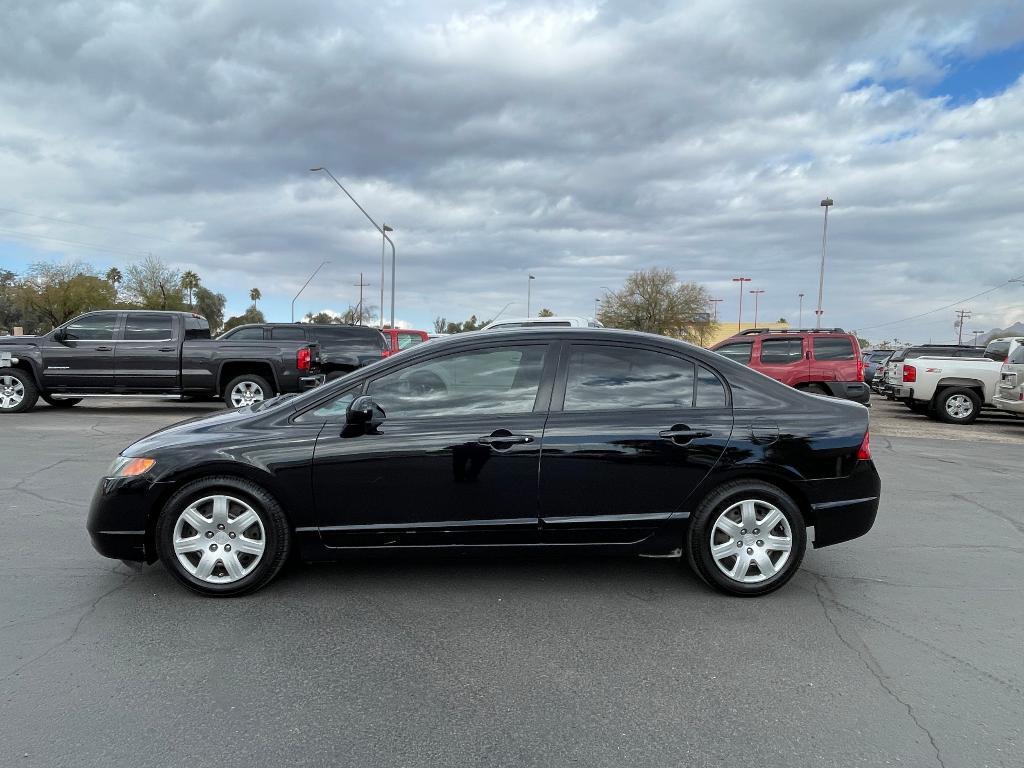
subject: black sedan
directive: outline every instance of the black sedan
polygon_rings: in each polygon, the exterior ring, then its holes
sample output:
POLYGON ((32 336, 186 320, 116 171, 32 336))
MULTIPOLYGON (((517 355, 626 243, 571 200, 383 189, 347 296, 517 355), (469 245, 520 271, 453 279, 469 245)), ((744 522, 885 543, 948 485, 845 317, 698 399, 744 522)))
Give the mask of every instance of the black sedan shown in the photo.
POLYGON ((668 338, 613 330, 555 328, 463 334, 410 350, 302 395, 289 395, 167 428, 136 442, 116 459, 94 496, 87 526, 96 550, 110 558, 163 563, 182 584, 202 594, 226 596, 251 592, 270 582, 293 551, 306 560, 337 559, 357 549, 585 547, 650 555, 683 555, 708 584, 734 595, 759 595, 775 590, 791 578, 802 560, 809 525, 817 548, 862 536, 872 527, 879 504, 880 480, 870 457, 867 408, 853 403, 797 391, 714 353, 668 338))

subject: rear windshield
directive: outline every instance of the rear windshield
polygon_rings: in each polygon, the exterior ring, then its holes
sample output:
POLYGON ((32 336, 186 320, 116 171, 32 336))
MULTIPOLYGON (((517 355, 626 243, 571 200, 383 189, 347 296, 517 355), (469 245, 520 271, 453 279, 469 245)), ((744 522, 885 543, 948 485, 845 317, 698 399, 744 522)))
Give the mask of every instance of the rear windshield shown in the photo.
POLYGON ((185 321, 185 340, 211 339, 211 335, 208 322, 204 317, 194 316, 186 316, 185 321))
POLYGON ((813 341, 814 358, 818 360, 855 360, 855 353, 852 340, 848 337, 824 337, 814 336, 813 341))
POLYGON ((984 356, 994 360, 1002 361, 1006 360, 1010 350, 1010 341, 995 341, 988 344, 984 352, 984 356))
POLYGON ((309 336, 321 342, 334 343, 343 343, 356 346, 366 346, 378 349, 387 349, 387 343, 383 334, 373 328, 356 326, 338 326, 311 326, 306 330, 309 336))

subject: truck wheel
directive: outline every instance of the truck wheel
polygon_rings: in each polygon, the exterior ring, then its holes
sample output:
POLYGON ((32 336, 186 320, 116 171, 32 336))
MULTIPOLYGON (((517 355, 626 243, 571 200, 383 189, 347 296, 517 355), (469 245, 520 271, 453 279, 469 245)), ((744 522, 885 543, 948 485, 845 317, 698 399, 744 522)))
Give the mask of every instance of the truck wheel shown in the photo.
POLYGON ((981 401, 977 394, 971 389, 954 387, 944 390, 938 398, 936 406, 936 413, 939 419, 945 422, 955 424, 969 424, 975 421, 980 411, 981 401))
POLYGON ((231 380, 225 388, 223 396, 225 401, 229 408, 237 408, 255 404, 274 396, 273 388, 264 378, 253 374, 244 374, 231 380))
POLYGON ((54 398, 48 395, 41 395, 41 398, 52 407, 66 409, 74 406, 81 402, 83 398, 54 398))
POLYGON ((0 414, 27 412, 34 407, 39 397, 39 393, 31 374, 24 370, 16 368, 6 368, 0 371, 0 414))

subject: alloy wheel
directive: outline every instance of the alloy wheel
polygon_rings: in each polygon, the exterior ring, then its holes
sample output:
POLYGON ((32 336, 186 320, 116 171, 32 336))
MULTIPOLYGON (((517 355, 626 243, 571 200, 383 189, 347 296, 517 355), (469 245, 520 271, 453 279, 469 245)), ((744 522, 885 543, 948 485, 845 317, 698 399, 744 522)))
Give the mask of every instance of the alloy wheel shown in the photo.
POLYGON ((198 499, 183 510, 178 517, 173 529, 173 550, 178 560, 188 573, 200 580, 214 584, 226 584, 238 581, 253 571, 262 559, 266 545, 266 536, 262 520, 250 505, 236 497, 218 494, 198 499))
POLYGON ((784 570, 793 548, 793 536, 788 519, 777 506, 761 499, 745 499, 731 505, 720 514, 712 528, 710 542, 712 556, 719 570, 734 581, 746 584, 762 582, 784 570))
POLYGON ((0 377, 0 409, 14 409, 22 403, 25 395, 25 391, 23 383, 18 379, 12 376, 6 375, 0 377))
POLYGON ((961 394, 957 394, 948 398, 945 404, 945 410, 952 418, 961 419, 969 417, 974 412, 974 403, 968 396, 961 394))
POLYGON ((252 381, 240 381, 232 390, 230 396, 232 404, 236 408, 250 405, 264 401, 264 393, 262 388, 256 383, 252 381))

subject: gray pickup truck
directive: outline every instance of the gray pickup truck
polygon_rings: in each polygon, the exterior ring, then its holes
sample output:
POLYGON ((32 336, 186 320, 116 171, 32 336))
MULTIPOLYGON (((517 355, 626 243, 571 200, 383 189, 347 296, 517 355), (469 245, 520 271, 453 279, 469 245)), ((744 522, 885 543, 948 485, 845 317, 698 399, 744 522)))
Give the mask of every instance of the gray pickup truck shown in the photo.
POLYGON ((0 336, 0 415, 31 410, 40 397, 54 407, 70 407, 81 401, 81 395, 153 395, 212 396, 222 397, 229 407, 247 406, 281 393, 304 391, 325 381, 320 369, 320 348, 316 342, 279 340, 273 341, 212 340, 206 319, 193 313, 143 310, 108 310, 86 313, 42 336, 0 336))

